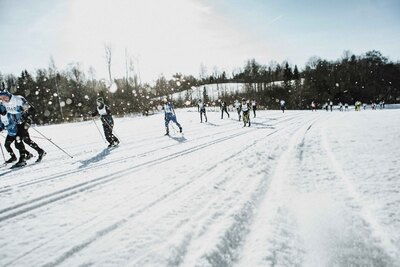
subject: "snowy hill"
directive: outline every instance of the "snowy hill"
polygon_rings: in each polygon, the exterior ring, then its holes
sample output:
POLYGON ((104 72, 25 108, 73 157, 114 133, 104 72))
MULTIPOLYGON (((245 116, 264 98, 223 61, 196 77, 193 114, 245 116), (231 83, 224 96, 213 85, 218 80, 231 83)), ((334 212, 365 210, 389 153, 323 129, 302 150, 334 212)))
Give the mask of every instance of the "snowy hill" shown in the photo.
MULTIPOLYGON (((188 95, 188 99, 203 99, 203 94, 204 88, 208 96, 211 100, 215 101, 220 98, 224 95, 233 95, 237 93, 242 93, 246 92, 246 85, 249 86, 249 84, 241 83, 221 83, 217 84, 210 84, 189 88, 186 90, 172 94, 170 99, 176 100, 180 99, 184 101, 188 95)), ((268 83, 267 86, 275 85, 276 86, 282 86, 283 81, 275 81, 277 82, 268 83)))
POLYGON ((200 124, 198 113, 181 110, 176 115, 183 128, 183 136, 171 129, 171 137, 164 136, 163 114, 146 117, 128 117, 115 120, 115 130, 121 141, 120 147, 108 149, 92 121, 70 124, 36 127, 75 158, 70 158, 31 130, 31 135, 48 153, 41 163, 33 164, 34 159, 24 168, 11 170, 5 165, 0 170, 0 266, 285 266, 400 266, 400 175, 399 171, 400 153, 400 110, 346 112, 274 111, 261 111, 252 122, 252 126, 244 128, 237 120, 237 114, 231 112, 231 119, 220 119, 220 114, 209 112, 209 123, 200 124))
POLYGON ((207 94, 211 100, 216 100, 220 98, 224 94, 231 95, 237 93, 243 93, 245 90, 245 83, 223 83, 221 84, 209 84, 201 86, 193 87, 187 90, 173 94, 171 97, 172 99, 176 100, 180 99, 185 100, 187 95, 189 95, 189 99, 203 99, 203 92, 205 88, 207 94))

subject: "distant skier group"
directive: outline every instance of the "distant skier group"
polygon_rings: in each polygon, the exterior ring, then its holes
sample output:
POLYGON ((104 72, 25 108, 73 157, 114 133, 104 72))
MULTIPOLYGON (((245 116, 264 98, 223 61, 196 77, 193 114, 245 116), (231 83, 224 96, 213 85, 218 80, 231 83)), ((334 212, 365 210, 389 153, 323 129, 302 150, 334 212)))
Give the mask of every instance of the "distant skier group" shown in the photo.
MULTIPOLYGON (((250 111, 253 110, 254 119, 256 116, 257 104, 255 100, 253 99, 250 103, 250 100, 245 100, 247 99, 243 98, 242 97, 241 102, 239 100, 235 100, 234 105, 233 105, 237 112, 239 121, 243 120, 243 127, 246 127, 246 124, 249 128, 251 126, 250 115, 250 111)), ((223 119, 223 113, 226 112, 227 114, 226 107, 226 102, 222 100, 221 110, 222 114, 221 115, 221 119, 223 119)), ((229 119, 229 114, 228 117, 229 119)))
MULTIPOLYGON (((256 118, 257 104, 256 99, 249 100, 243 97, 240 102, 237 98, 234 102, 233 107, 237 113, 239 121, 243 121, 243 127, 251 126, 250 114, 253 110, 253 118, 256 118)), ((200 123, 203 123, 203 115, 205 118, 205 122, 207 122, 206 109, 206 104, 200 99, 197 104, 198 108, 198 112, 200 113, 200 123)), ((225 113, 230 119, 230 115, 228 111, 228 107, 227 103, 223 100, 218 100, 219 104, 220 102, 221 119, 223 119, 225 113)), ((286 111, 285 110, 285 102, 282 98, 279 102, 282 112, 286 111)))
MULTIPOLYGON (((361 111, 361 108, 366 111, 367 107, 367 103, 363 103, 360 101, 355 101, 354 106, 354 110, 357 111, 361 111)), ((332 113, 334 105, 333 101, 328 99, 328 101, 323 104, 322 109, 324 109, 329 112, 329 109, 332 113)), ((342 101, 337 104, 337 109, 340 111, 348 111, 349 109, 349 105, 350 104, 346 103, 343 105, 342 101)), ((312 111, 316 111, 317 105, 316 101, 312 101, 310 105, 310 107, 312 111)), ((372 111, 377 109, 377 105, 375 102, 371 101, 371 107, 372 111)), ((383 100, 379 102, 379 106, 381 110, 385 108, 385 103, 383 100)))

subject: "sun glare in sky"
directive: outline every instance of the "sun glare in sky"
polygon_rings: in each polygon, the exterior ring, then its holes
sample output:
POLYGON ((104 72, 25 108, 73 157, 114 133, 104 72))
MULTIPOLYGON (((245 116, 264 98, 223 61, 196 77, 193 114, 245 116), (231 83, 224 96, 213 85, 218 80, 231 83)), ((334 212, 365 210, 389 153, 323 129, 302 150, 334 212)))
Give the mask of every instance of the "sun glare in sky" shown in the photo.
POLYGON ((4 74, 11 73, 19 75, 22 70, 34 71, 48 66, 52 56, 58 69, 64 69, 71 63, 78 63, 86 74, 91 66, 95 71, 95 78, 108 78, 105 56, 105 45, 112 48, 112 78, 120 78, 126 75, 126 66, 130 67, 132 73, 139 74, 142 81, 151 82, 163 74, 168 78, 177 72, 198 77, 201 65, 205 66, 209 75, 216 70, 230 73, 244 66, 246 60, 255 59, 262 64, 269 64, 272 60, 281 63, 286 60, 302 68, 311 56, 315 56, 330 60, 337 60, 346 49, 357 55, 376 49, 395 61, 400 59, 400 17, 398 13, 400 2, 395 0, 377 1, 340 0, 334 2, 311 0, 298 1, 290 0, 274 1, 252 0, 123 0, 26 0, 22 1, 0 0, 0 72, 4 74))
POLYGON ((226 67, 241 66, 245 60, 253 55, 261 55, 261 51, 266 52, 267 48, 255 43, 248 42, 249 36, 233 28, 228 22, 198 1, 178 0, 163 1, 153 0, 140 1, 142 0, 98 1, 94 0, 86 1, 75 0, 70 3, 65 17, 58 32, 58 48, 54 55, 55 61, 64 64, 72 61, 85 62, 85 68, 92 64, 100 76, 106 76, 105 53, 105 45, 112 46, 112 71, 116 77, 125 75, 126 59, 133 64, 134 70, 140 73, 144 80, 155 79, 162 73, 168 76, 178 72, 189 74, 198 75, 201 63, 209 67, 208 72, 213 71, 214 66, 221 68, 226 67))

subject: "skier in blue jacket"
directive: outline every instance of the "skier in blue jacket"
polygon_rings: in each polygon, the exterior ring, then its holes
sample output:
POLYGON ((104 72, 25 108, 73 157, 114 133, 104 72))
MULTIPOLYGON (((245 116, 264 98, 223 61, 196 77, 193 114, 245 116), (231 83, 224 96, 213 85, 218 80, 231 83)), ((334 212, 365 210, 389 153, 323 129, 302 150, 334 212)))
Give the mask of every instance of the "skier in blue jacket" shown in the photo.
POLYGON ((164 135, 169 135, 169 125, 170 121, 174 122, 179 128, 181 134, 182 133, 182 129, 181 125, 177 122, 176 115, 175 113, 173 104, 165 98, 163 101, 164 103, 163 107, 164 113, 164 117, 166 130, 166 134, 164 135))
MULTIPOLYGON (((31 118, 33 115, 34 110, 25 98, 19 95, 14 95, 5 90, 0 93, 0 99, 2 102, 8 113, 15 116, 17 125, 17 138, 19 137, 23 142, 27 144, 38 152, 38 159, 35 161, 39 163, 46 154, 46 152, 41 148, 31 139, 28 131, 31 124, 31 118)), ((16 167, 22 166, 26 165, 26 159, 27 159, 25 154, 20 154, 20 158, 16 165, 16 167)))
POLYGON ((17 142, 17 129, 18 129, 15 116, 9 113, 8 114, 4 105, 0 104, 0 132, 1 132, 5 129, 6 129, 8 133, 5 141, 5 145, 4 145, 11 157, 10 159, 6 160, 6 163, 10 163, 17 160, 17 158, 14 152, 11 147, 11 143, 15 142, 15 146, 19 151, 20 155, 23 155, 25 159, 30 159, 33 155, 26 150, 24 145, 22 141, 18 140, 17 142))

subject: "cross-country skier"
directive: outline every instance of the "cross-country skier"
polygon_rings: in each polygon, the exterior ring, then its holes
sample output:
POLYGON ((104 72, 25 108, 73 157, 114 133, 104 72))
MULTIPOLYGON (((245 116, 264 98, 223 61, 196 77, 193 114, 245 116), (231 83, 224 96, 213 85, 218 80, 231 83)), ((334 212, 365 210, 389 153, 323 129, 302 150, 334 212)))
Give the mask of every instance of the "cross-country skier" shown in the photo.
POLYGON ((164 112, 164 118, 165 122, 166 134, 164 135, 169 135, 169 125, 170 121, 174 122, 179 128, 180 133, 182 133, 182 126, 177 122, 176 115, 175 113, 173 104, 165 98, 164 98, 163 102, 164 102, 163 108, 164 112))
POLYGON ((345 103, 345 111, 348 111, 348 103, 345 103))
POLYGON ((285 108, 285 102, 282 98, 280 101, 280 107, 284 114, 285 108))
POLYGON ((17 133, 17 124, 14 116, 9 113, 7 113, 6 109, 1 103, 0 105, 0 132, 1 132, 5 129, 7 129, 8 134, 5 140, 5 145, 4 145, 6 149, 10 155, 10 159, 6 160, 5 163, 11 163, 17 160, 17 158, 14 152, 11 147, 11 143, 15 142, 15 146, 18 150, 20 154, 21 155, 25 155, 25 159, 30 159, 33 155, 26 150, 24 145, 22 141, 18 140, 19 141, 16 141, 17 133))
POLYGON ((238 114, 238 118, 240 122, 241 119, 241 102, 240 104, 239 100, 235 100, 234 107, 235 107, 238 114))
POLYGON ((243 98, 242 99, 242 103, 241 107, 243 114, 243 118, 244 128, 248 122, 249 128, 250 126, 250 103, 245 100, 247 99, 243 98))
POLYGON ((110 109, 107 105, 106 106, 102 97, 100 97, 96 99, 96 101, 97 106, 96 111, 95 111, 91 113, 92 117, 99 115, 103 126, 104 134, 106 139, 109 143, 108 147, 112 147, 118 145, 120 141, 118 139, 113 133, 114 121, 110 109))
POLYGON ((225 101, 221 101, 221 119, 223 119, 223 117, 224 111, 228 116, 229 119, 230 117, 230 116, 227 110, 227 105, 225 101))
POLYGON ((355 111, 360 111, 361 109, 361 102, 360 101, 356 101, 355 104, 355 111))
POLYGON ((342 102, 339 102, 339 111, 343 112, 341 111, 343 111, 343 106, 342 102))
POLYGON ((205 104, 201 101, 203 100, 199 100, 198 105, 198 112, 200 112, 200 119, 202 124, 203 120, 202 118, 204 113, 205 121, 206 122, 207 122, 207 118, 205 104))
POLYGON ((312 101, 311 106, 312 111, 316 111, 316 105, 314 101, 312 101))
POLYGON ((257 104, 255 99, 253 99, 251 103, 252 108, 254 117, 255 119, 256 115, 257 104))
MULTIPOLYGON (((17 138, 19 137, 23 142, 27 144, 38 152, 38 159, 35 161, 39 163, 46 154, 46 152, 41 148, 33 141, 31 139, 28 131, 31 124, 31 118, 34 114, 34 110, 24 97, 18 95, 14 95, 6 91, 2 91, 0 94, 0 98, 8 113, 15 115, 17 124, 17 138)), ((21 154, 19 161, 14 166, 18 167, 26 165, 26 158, 25 154, 21 154)))
POLYGON ((333 102, 331 101, 329 103, 331 113, 333 110, 333 102))

